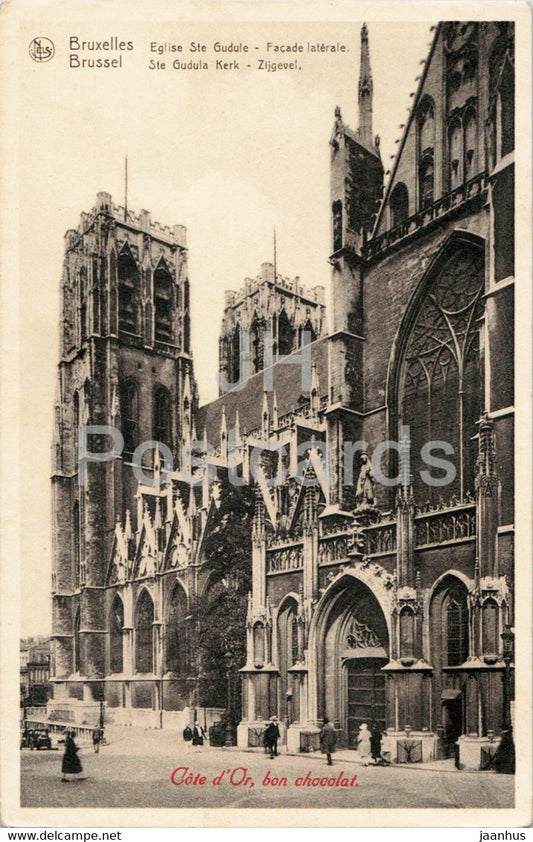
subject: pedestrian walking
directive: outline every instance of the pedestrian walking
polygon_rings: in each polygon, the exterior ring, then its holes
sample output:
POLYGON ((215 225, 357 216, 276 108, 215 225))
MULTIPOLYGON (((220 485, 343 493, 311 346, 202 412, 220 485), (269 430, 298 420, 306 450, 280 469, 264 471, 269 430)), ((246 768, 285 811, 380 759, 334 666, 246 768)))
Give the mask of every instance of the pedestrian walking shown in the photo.
POLYGON ((358 754, 363 763, 367 763, 371 755, 370 734, 368 727, 366 723, 362 723, 359 730, 358 739, 358 754))
POLYGON ((61 781, 68 782, 72 780, 81 780, 79 776, 83 770, 78 754, 79 750, 74 740, 74 731, 68 729, 65 733, 65 739, 64 741, 65 749, 62 761, 62 776, 61 781))
POLYGON ((382 742, 382 732, 377 723, 373 722, 371 726, 370 746, 372 759, 376 765, 389 765, 387 761, 383 758, 381 750, 382 742))
POLYGON ((320 733, 320 743, 321 751, 326 754, 327 761, 327 765, 333 765, 331 756, 335 749, 337 738, 334 726, 326 716, 324 719, 324 724, 320 733))
POLYGON ((100 728, 96 728, 93 730, 92 737, 93 747, 95 754, 99 753, 101 741, 102 739, 103 733, 100 728))
POLYGON ((501 736, 501 740, 493 759, 492 766, 497 773, 510 774, 515 774, 515 748, 511 729, 503 729, 501 736))
POLYGON ((192 745, 197 747, 199 749, 204 744, 204 740, 206 737, 206 733, 199 721, 196 721, 193 728, 192 735, 192 745))
POLYGON ((277 746, 280 734, 277 717, 273 716, 267 726, 263 735, 263 743, 266 750, 270 752, 270 757, 271 759, 278 755, 277 746))

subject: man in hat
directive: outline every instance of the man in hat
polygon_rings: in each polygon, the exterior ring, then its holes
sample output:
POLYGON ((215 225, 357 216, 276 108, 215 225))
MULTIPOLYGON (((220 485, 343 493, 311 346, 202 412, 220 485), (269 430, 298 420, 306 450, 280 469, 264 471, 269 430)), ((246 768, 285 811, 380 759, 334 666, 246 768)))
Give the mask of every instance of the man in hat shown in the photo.
POLYGON ((335 749, 337 738, 334 726, 326 716, 324 719, 324 724, 320 733, 320 741, 321 751, 326 754, 327 760, 327 765, 332 765, 332 753, 335 749))

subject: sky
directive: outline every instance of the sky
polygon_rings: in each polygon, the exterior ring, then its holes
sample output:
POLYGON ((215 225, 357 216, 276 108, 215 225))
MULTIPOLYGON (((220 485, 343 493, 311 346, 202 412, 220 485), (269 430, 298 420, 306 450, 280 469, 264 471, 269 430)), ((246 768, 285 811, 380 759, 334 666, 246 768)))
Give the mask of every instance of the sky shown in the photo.
MULTIPOLYGON (((50 445, 58 353, 59 290, 65 231, 79 225, 79 213, 93 208, 99 190, 111 193, 116 204, 124 204, 124 155, 129 156, 128 205, 132 210, 149 209, 154 220, 166 225, 184 224, 188 231, 193 357, 202 404, 217 396, 218 341, 225 289, 239 289, 246 277, 256 277, 262 262, 272 260, 274 227, 277 235, 277 266, 280 273, 291 278, 298 275, 306 286, 324 285, 329 294, 329 144, 336 105, 340 105, 344 121, 354 129, 357 124, 357 91, 361 21, 330 23, 254 23, 223 21, 214 29, 210 24, 130 21, 108 24, 86 23, 75 31, 82 37, 99 39, 113 35, 134 40, 135 50, 122 72, 66 70, 69 24, 50 25, 48 33, 56 45, 56 57, 46 65, 21 63, 20 183, 21 254, 20 277, 22 417, 31 425, 31 446, 24 447, 21 459, 31 479, 25 486, 22 528, 22 576, 33 585, 23 590, 21 636, 50 632, 50 445), (320 41, 346 44, 349 51, 340 55, 303 55, 300 73, 149 71, 150 42, 187 42, 191 40, 244 42, 266 57, 266 42, 285 43, 320 41)), ((383 163, 388 170, 401 130, 431 37, 430 22, 390 23, 369 20, 368 25, 374 88, 374 133, 380 134, 383 163)), ((36 27, 29 24, 20 36, 30 41, 36 27)))

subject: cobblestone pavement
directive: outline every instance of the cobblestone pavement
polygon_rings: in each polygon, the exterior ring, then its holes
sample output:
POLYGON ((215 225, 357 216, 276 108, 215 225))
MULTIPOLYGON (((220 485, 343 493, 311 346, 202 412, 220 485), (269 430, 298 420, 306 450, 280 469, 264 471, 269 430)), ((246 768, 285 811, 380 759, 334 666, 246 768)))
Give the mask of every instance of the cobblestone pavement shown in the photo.
POLYGON ((281 755, 271 760, 260 751, 204 747, 197 749, 183 742, 179 733, 115 727, 108 730, 109 745, 103 746, 97 755, 90 746, 82 747, 80 754, 86 779, 68 783, 61 782, 61 751, 21 751, 21 807, 267 807, 308 808, 325 807, 394 808, 456 808, 461 807, 508 808, 514 806, 514 777, 486 772, 452 772, 448 768, 368 767, 355 763, 343 754, 335 756, 333 768, 327 766, 323 755, 281 755), (172 771, 180 767, 188 770, 174 774, 175 779, 189 775, 196 783, 172 784, 172 771), (213 783, 223 771, 219 784, 213 783))

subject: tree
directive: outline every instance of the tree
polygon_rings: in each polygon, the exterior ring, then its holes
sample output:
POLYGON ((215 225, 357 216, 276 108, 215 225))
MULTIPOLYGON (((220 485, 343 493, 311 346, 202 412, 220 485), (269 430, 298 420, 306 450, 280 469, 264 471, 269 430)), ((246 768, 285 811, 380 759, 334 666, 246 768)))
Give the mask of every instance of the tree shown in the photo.
POLYGON ((210 584, 203 603, 199 608, 199 640, 202 662, 201 702, 206 706, 220 706, 225 703, 236 719, 240 717, 240 695, 235 677, 237 669, 245 664, 246 656, 246 620, 248 593, 251 589, 252 572, 251 565, 252 548, 251 539, 254 498, 253 490, 249 486, 235 487, 226 480, 221 490, 219 507, 213 514, 204 543, 203 554, 210 571, 210 584), (228 686, 232 697, 228 699, 228 686))

